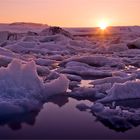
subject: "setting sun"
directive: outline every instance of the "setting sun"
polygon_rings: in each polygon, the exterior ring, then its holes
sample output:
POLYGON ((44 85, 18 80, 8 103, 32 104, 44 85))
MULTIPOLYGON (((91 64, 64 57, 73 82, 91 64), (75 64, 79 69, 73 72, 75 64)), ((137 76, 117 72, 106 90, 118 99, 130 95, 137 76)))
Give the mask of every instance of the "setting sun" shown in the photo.
POLYGON ((108 22, 106 21, 101 21, 100 23, 99 21, 99 26, 101 30, 105 30, 108 26, 108 22))

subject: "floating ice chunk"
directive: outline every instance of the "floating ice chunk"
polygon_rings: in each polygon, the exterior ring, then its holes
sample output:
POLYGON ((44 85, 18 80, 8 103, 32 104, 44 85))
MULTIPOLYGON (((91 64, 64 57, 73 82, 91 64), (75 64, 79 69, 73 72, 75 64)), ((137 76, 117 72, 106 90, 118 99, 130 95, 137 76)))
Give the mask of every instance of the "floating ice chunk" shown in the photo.
MULTIPOLYGON (((35 64, 33 61, 25 64, 24 63, 23 65, 21 60, 13 60, 8 66, 7 68, 2 67, 1 69, 0 67, 0 102, 0 108, 4 106, 9 112, 10 113, 14 112, 12 113, 26 112, 34 110, 41 106, 41 104, 42 100, 46 99, 50 96, 58 94, 62 94, 67 91, 68 86, 69 84, 69 80, 65 77, 67 76, 62 75, 57 79, 48 83, 43 83, 43 82, 39 77, 37 73, 35 64)), ((7 115, 8 111, 3 113, 7 115)), ((0 111, 0 113, 4 112, 0 111)), ((3 115, 4 114, 0 114, 0 115, 3 115)))
POLYGON ((91 47, 92 49, 91 50, 96 48, 96 46, 95 45, 91 43, 86 40, 69 40, 69 43, 70 45, 75 47, 76 48, 82 48, 84 52, 84 49, 86 49, 85 46, 90 49, 91 47))
POLYGON ((74 66, 76 67, 67 68, 60 71, 63 73, 74 74, 75 76, 75 74, 80 76, 83 77, 91 77, 98 78, 111 77, 112 76, 112 72, 111 71, 103 70, 99 70, 89 69, 85 67, 79 66, 74 66))
MULTIPOLYGON (((92 67, 87 64, 80 62, 75 61, 71 61, 69 62, 64 66, 67 68, 71 68, 77 66, 83 67, 92 68, 92 67)), ((61 65, 61 64, 60 63, 60 65, 61 65)))
POLYGON ((137 39, 132 41, 127 44, 128 48, 131 49, 140 49, 140 38, 137 39))
MULTIPOLYGON (((101 99, 105 97, 106 96, 103 92, 99 92, 99 91, 94 95, 94 99, 95 99, 98 100, 96 99, 101 99)), ((97 90, 98 90, 98 89, 97 88, 97 90)))
POLYGON ((125 57, 129 57, 127 58, 125 59, 130 60, 128 58, 132 58, 138 56, 139 56, 140 52, 140 49, 128 49, 128 50, 121 52, 119 52, 118 56, 125 57))
POLYGON ((39 45, 35 48, 40 49, 46 49, 50 51, 62 51, 67 48, 66 47, 66 46, 61 45, 57 44, 45 43, 39 45))
POLYGON ((0 48, 0 55, 1 55, 9 57, 16 57, 16 54, 5 48, 0 48))
POLYGON ((13 44, 5 46, 5 48, 11 50, 13 52, 19 53, 28 52, 29 51, 28 48, 23 48, 25 47, 18 45, 20 44, 13 44))
POLYGON ((62 63, 63 65, 71 61, 75 61, 87 64, 95 67, 99 67, 108 66, 113 67, 124 68, 125 66, 121 60, 120 58, 108 57, 103 56, 99 55, 95 56, 87 56, 77 57, 73 57, 69 59, 63 61, 62 63))
POLYGON ((3 42, 7 40, 8 38, 9 32, 7 31, 1 31, 0 34, 0 42, 3 42))
POLYGON ((58 43, 56 42, 66 40, 68 39, 61 35, 52 35, 50 36, 45 36, 44 38, 44 36, 40 38, 40 40, 39 41, 43 43, 47 42, 51 42, 58 43))
POLYGON ((53 55, 49 57, 49 59, 59 61, 61 61, 65 58, 61 55, 53 55))
POLYGON ((0 56, 0 67, 3 66, 5 67, 6 66, 12 61, 12 58, 10 57, 5 56, 1 55, 0 56))
POLYGON ((121 100, 132 99, 140 98, 140 91, 139 93, 140 89, 140 81, 128 81, 122 84, 120 83, 115 83, 112 88, 108 91, 108 95, 104 98, 98 101, 103 102, 108 102, 117 100, 121 100))
POLYGON ((135 126, 139 125, 140 123, 139 124, 140 118, 139 119, 140 111, 139 109, 135 110, 137 109, 132 109, 132 112, 131 109, 127 110, 123 110, 120 106, 116 106, 115 108, 111 108, 108 106, 104 106, 104 105, 100 103, 96 103, 91 106, 88 106, 84 104, 79 104, 75 107, 81 111, 86 111, 87 109, 91 111, 88 112, 91 113, 95 116, 96 116, 97 119, 95 120, 99 121, 110 128, 117 131, 122 131, 122 132, 132 128, 135 126))
POLYGON ((35 60, 36 64, 39 65, 43 66, 47 66, 51 65, 56 62, 55 60, 45 59, 39 58, 35 60))
POLYGON ((28 31, 27 34, 27 36, 31 37, 38 36, 38 33, 33 31, 28 31))
MULTIPOLYGON (((111 83, 103 83, 105 84, 94 85, 94 86, 98 91, 99 92, 103 93, 107 93, 108 90, 111 89, 112 85, 111 83)), ((106 96, 101 96, 104 97, 106 96)))
POLYGON ((41 66, 37 65, 36 68, 37 68, 37 72, 39 76, 48 76, 46 75, 50 74, 50 72, 49 68, 45 66, 41 66))
POLYGON ((112 71, 112 76, 117 77, 115 76, 119 77, 123 77, 121 78, 125 77, 124 78, 128 76, 128 74, 122 71, 114 71, 113 73, 112 71))
POLYGON ((48 97, 53 96, 58 94, 62 94, 66 93, 67 90, 69 85, 69 81, 66 76, 61 74, 59 78, 54 80, 49 83, 45 83, 43 91, 44 91, 44 95, 45 94, 45 92, 48 97))
POLYGON ((78 88, 73 88, 75 89, 71 92, 73 93, 70 93, 71 96, 81 98, 93 98, 97 92, 97 90, 93 88, 85 88, 81 87, 83 88, 80 87, 78 88))
POLYGON ((32 41, 34 42, 24 42, 22 41, 16 44, 19 45, 25 48, 34 48, 36 46, 36 42, 32 41))
POLYGON ((33 36, 26 36, 22 38, 22 41, 25 42, 38 42, 37 38, 33 36))
POLYGON ((92 107, 92 111, 97 112, 95 113, 100 112, 104 110, 104 105, 100 103, 95 103, 92 107))
POLYGON ((72 36, 72 34, 65 30, 59 27, 50 27, 48 28, 47 28, 41 31, 40 35, 43 36, 53 35, 60 34, 65 36, 71 39, 75 38, 72 36))
POLYGON ((105 97, 105 95, 101 93, 100 94, 96 88, 85 88, 81 87, 83 88, 80 87, 78 88, 74 88, 74 89, 69 95, 76 98, 89 99, 100 99, 104 97, 105 97))
POLYGON ((14 60, 7 66, 9 67, 4 70, 5 69, 0 69, 0 73, 1 72, 3 71, 5 74, 6 75, 0 75, 0 80, 6 80, 4 81, 8 83, 12 85, 8 85, 10 86, 14 85, 17 89, 22 90, 20 89, 21 87, 27 90, 27 92, 30 91, 33 93, 31 94, 36 94, 38 92, 39 94, 42 87, 41 81, 40 80, 38 76, 36 71, 36 67, 33 61, 30 62, 26 64, 21 64, 23 63, 19 60, 14 60), (6 77, 4 78, 3 76, 4 76, 6 77))
POLYGON ((69 44, 72 46, 78 47, 82 47, 85 46, 85 42, 84 41, 72 40, 68 42, 70 43, 69 44))
POLYGON ((19 42, 18 42, 14 44, 12 44, 5 46, 5 48, 17 53, 24 53, 22 52, 26 53, 24 52, 30 52, 33 48, 34 50, 37 45, 37 43, 35 42, 25 42, 21 41, 19 42))
POLYGON ((136 73, 137 76, 135 77, 138 79, 140 79, 140 71, 139 69, 136 73))
MULTIPOLYGON (((14 60, 9 64, 7 68, 1 68, 0 71, 0 87, 1 89, 0 94, 0 98, 2 101, 9 102, 7 103, 12 105, 11 106, 15 105, 19 106, 16 108, 21 108, 22 112, 32 110, 30 107, 32 106, 30 104, 34 104, 32 107, 35 106, 36 103, 39 104, 39 101, 36 101, 35 98, 40 98, 41 96, 42 95, 38 93, 41 93, 42 87, 40 80, 37 75, 34 63, 33 62, 23 65, 20 60, 14 60), (28 105, 26 104, 25 99, 28 103, 28 105), (25 107, 26 105, 28 109, 23 108, 25 107), (31 102, 29 105, 30 100, 31 102), (25 105, 24 103, 25 101, 25 105)), ((7 106, 11 107, 10 106, 10 105, 7 106)))
POLYGON ((126 51, 128 49, 126 44, 111 44, 107 49, 108 52, 115 52, 126 51))
POLYGON ((75 107, 77 108, 81 111, 87 111, 85 110, 89 109, 89 107, 83 103, 79 104, 75 107))
POLYGON ((111 77, 109 77, 102 79, 95 80, 91 83, 95 85, 101 84, 108 83, 114 84, 115 83, 123 83, 130 80, 134 80, 136 77, 136 75, 130 75, 132 76, 128 76, 124 78, 117 76, 111 77))
POLYGON ((79 82, 83 79, 79 76, 70 74, 66 74, 67 78, 72 81, 77 81, 79 82))
POLYGON ((110 127, 116 130, 123 131, 124 131, 133 127, 133 122, 136 121, 137 121, 135 117, 135 114, 130 112, 126 112, 120 109, 122 108, 119 107, 115 109, 112 109, 108 107, 105 107, 103 104, 97 103, 91 107, 91 110, 94 115, 102 122, 105 124, 106 124, 110 127))
MULTIPOLYGON (((89 76, 98 78, 99 77, 108 77, 112 76, 112 71, 104 70, 97 70, 93 68, 95 67, 90 66, 87 64, 80 62, 75 61, 71 61, 65 64, 66 68, 61 71, 63 73, 74 74, 85 77, 87 76, 87 77, 89 76)), ((62 67, 64 63, 63 62, 59 65, 62 65, 62 67)))
POLYGON ((51 73, 47 76, 46 80, 52 80, 57 79, 60 75, 60 74, 54 71, 50 72, 51 73))

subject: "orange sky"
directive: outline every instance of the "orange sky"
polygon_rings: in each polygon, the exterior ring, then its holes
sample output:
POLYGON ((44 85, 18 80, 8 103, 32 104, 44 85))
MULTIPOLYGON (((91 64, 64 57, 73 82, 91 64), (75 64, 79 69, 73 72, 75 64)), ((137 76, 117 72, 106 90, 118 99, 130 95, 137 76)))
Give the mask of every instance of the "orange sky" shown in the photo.
POLYGON ((88 27, 97 26, 98 22, 101 20, 108 20, 110 23, 110 25, 140 25, 140 0, 0 0, 0 22, 4 23, 11 22, 19 21, 30 22, 45 23, 50 25, 54 25, 66 27, 88 27))

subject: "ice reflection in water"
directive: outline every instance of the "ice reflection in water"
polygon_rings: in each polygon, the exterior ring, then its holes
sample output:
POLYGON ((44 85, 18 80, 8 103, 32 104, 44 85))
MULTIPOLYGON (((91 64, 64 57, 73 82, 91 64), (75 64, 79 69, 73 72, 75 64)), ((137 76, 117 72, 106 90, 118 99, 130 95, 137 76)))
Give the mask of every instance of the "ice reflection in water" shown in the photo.
MULTIPOLYGON (((91 102, 87 100, 83 100, 79 101, 71 98, 69 98, 66 96, 58 96, 51 99, 49 99, 47 103, 43 105, 43 109, 38 113, 34 113, 34 115, 27 115, 26 117, 22 117, 16 116, 14 117, 16 121, 12 120, 3 120, 3 124, 1 124, 0 131, 1 131, 0 136, 0 138, 14 138, 12 139, 19 138, 38 138, 44 139, 42 138, 59 139, 65 139, 63 138, 70 139, 74 139, 72 138, 78 139, 83 138, 88 139, 86 138, 92 139, 94 138, 107 139, 111 138, 112 140, 115 136, 116 139, 123 138, 121 139, 136 138, 140 138, 139 127, 136 128, 138 129, 132 129, 123 133, 119 133, 116 131, 112 131, 113 127, 108 124, 105 123, 98 119, 94 116, 88 111, 80 112, 76 107, 77 105, 83 103, 88 106, 92 106, 92 102, 91 102), (7 127, 3 127, 4 125, 8 125, 12 130, 10 129, 7 127)), ((139 105, 139 101, 137 102, 138 104, 136 105, 139 105)))

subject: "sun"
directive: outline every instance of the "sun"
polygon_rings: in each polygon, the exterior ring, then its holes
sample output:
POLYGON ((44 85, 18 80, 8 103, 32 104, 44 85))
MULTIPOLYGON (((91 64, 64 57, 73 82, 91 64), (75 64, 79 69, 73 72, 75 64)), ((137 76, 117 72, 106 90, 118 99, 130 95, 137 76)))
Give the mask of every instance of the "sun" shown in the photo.
POLYGON ((100 21, 98 26, 100 26, 98 27, 102 30, 105 30, 108 26, 108 22, 106 21, 100 21))

